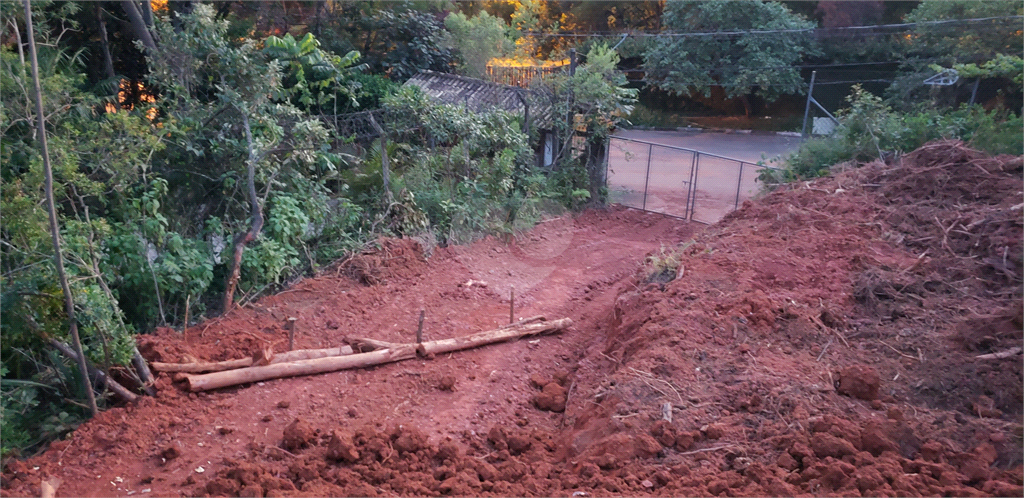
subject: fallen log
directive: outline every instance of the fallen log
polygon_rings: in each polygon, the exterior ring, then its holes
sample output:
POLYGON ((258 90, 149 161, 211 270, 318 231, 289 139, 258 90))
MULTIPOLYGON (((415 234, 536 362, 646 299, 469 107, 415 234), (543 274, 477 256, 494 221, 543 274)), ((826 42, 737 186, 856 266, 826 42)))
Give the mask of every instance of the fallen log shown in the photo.
POLYGON ((559 330, 566 328, 572 324, 572 320, 568 318, 558 320, 498 329, 467 336, 426 342, 420 344, 417 349, 419 355, 424 356, 432 354, 436 355, 458 350, 469 349, 483 345, 499 342, 528 335, 536 335, 538 331, 559 330))
POLYGON ((153 376, 145 360, 142 356, 136 345, 133 349, 132 365, 134 366, 142 385, 143 390, 150 396, 155 396, 156 392, 153 386, 154 380, 153 376))
MULTIPOLYGON (((346 337, 341 340, 351 346, 354 351, 361 353, 369 352, 383 349, 394 348, 399 346, 408 345, 401 343, 395 343, 373 339, 365 338, 352 338, 346 337)), ((511 329, 537 322, 542 322, 547 319, 542 315, 538 315, 531 317, 522 319, 515 323, 504 325, 495 330, 500 330, 511 329)))
POLYGON ((420 344, 403 344, 371 352, 279 363, 197 375, 185 375, 189 390, 193 392, 201 391, 277 378, 317 374, 347 369, 364 367, 416 358, 419 347, 426 353, 441 353, 471 348, 521 337, 562 330, 572 325, 572 319, 565 318, 560 320, 525 325, 517 327, 487 331, 464 337, 427 342, 420 344))
MULTIPOLYGON (((218 362, 202 363, 198 362, 186 363, 174 363, 152 362, 150 364, 154 370, 166 372, 179 372, 192 373, 217 372, 242 368, 253 366, 253 358, 245 358, 218 362)), ((295 361, 353 354, 353 348, 347 345, 336 348, 298 350, 275 354, 268 363, 273 364, 295 361)))
POLYGON ((347 337, 342 340, 346 343, 355 351, 362 353, 385 349, 393 348, 403 345, 398 343, 394 343, 365 338, 349 338, 347 337))

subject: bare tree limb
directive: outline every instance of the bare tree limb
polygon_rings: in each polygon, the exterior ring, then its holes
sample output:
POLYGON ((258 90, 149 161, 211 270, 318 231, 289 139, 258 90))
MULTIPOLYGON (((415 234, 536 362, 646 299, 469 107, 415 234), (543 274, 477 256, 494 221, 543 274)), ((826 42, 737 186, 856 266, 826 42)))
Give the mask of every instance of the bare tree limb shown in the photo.
POLYGON ((68 358, 79 363, 87 366, 87 373, 83 380, 89 384, 89 392, 92 392, 90 377, 95 377, 99 382, 104 382, 111 391, 121 399, 128 402, 132 402, 137 400, 138 396, 120 384, 107 376, 104 372, 89 364, 87 360, 82 356, 77 355, 75 351, 69 346, 61 342, 54 339, 50 339, 50 345, 59 351, 68 358))

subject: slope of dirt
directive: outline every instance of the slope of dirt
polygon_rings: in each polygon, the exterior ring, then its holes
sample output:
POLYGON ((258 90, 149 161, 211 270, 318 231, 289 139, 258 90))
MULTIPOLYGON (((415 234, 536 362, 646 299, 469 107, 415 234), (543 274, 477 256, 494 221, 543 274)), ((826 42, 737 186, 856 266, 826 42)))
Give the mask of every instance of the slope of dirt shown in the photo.
POLYGON ((270 496, 517 495, 544 496, 630 495, 1022 496, 1021 354, 977 358, 1022 346, 1022 158, 988 158, 954 141, 927 145, 895 165, 873 164, 771 194, 705 229, 652 215, 617 208, 548 221, 509 244, 489 238, 469 246, 438 249, 428 261, 413 240, 383 240, 378 249, 256 304, 181 333, 167 330, 139 339, 144 355, 152 361, 219 360, 246 356, 264 345, 287 349, 286 319, 296 317, 296 348, 335 347, 345 335, 405 343, 412 338, 421 308, 426 313, 426 339, 464 335, 508 322, 508 291, 515 285, 517 316, 571 317, 577 324, 567 332, 421 360, 189 394, 161 373, 158 397, 107 411, 38 457, 9 465, 0 495, 35 495, 42 479, 61 478, 58 496, 270 496), (674 246, 683 248, 677 277, 648 283, 639 261, 674 246))

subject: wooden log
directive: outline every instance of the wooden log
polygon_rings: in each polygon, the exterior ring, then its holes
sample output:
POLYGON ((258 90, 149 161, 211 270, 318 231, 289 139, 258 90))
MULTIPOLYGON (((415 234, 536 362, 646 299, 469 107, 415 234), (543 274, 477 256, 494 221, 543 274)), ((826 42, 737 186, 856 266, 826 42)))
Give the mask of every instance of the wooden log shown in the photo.
MULTIPOLYGON (((244 358, 219 362, 203 363, 199 362, 189 363, 172 363, 154 362, 150 364, 154 370, 166 372, 179 372, 192 373, 215 372, 248 367, 253 366, 253 358, 244 358)), ((347 345, 337 348, 333 348, 289 351, 284 353, 275 354, 269 363, 274 364, 295 361, 353 354, 353 348, 347 345)))
POLYGON ((252 357, 252 366, 261 366, 270 364, 274 357, 274 353, 271 345, 267 344, 254 353, 252 357))
POLYGON ((467 336, 433 341, 422 343, 418 349, 418 353, 423 356, 432 354, 436 355, 454 351, 473 348, 483 345, 501 342, 521 337, 541 334, 547 332, 565 329, 572 325, 572 320, 568 318, 563 319, 520 326, 493 330, 467 336))
POLYGON ((412 344, 393 349, 385 349, 364 353, 304 360, 282 363, 188 376, 187 381, 189 390, 193 392, 201 391, 277 378, 316 374, 352 368, 357 368, 410 359, 416 357, 416 345, 412 344))
POLYGON ((144 359, 136 346, 133 346, 133 356, 131 361, 142 383, 143 390, 150 396, 155 396, 156 392, 153 386, 154 380, 153 375, 144 359))
POLYGON ((572 325, 572 319, 564 319, 527 325, 510 329, 497 329, 459 338, 432 341, 419 344, 405 344, 366 353, 312 359, 196 375, 187 376, 189 390, 195 392, 283 377, 318 374, 346 369, 364 367, 405 360, 416 357, 418 348, 425 354, 434 354, 466 349, 525 336, 534 335, 561 330, 572 325))
POLYGON ((395 348, 404 344, 394 343, 365 338, 347 338, 343 338, 343 342, 349 344, 354 351, 358 351, 360 353, 364 353, 384 349, 395 348))
MULTIPOLYGON (((362 353, 383 349, 394 348, 406 344, 396 343, 366 338, 351 338, 347 337, 342 340, 351 346, 354 351, 362 353)), ((532 323, 545 321, 547 319, 542 315, 538 315, 522 319, 515 323, 503 325, 498 330, 517 328, 532 323)), ((416 342, 422 342, 421 337, 416 342)))

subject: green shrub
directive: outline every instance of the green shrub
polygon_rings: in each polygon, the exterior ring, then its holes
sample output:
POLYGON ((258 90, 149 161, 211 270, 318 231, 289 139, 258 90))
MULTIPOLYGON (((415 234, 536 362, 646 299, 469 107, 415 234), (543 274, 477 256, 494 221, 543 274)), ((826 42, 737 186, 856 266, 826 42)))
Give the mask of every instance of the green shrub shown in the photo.
POLYGON ((637 104, 627 118, 628 126, 634 128, 676 128, 682 126, 686 126, 688 123, 676 114, 667 113, 661 110, 650 108, 643 104, 637 104))
POLYGON ((987 111, 979 105, 965 105, 953 111, 942 111, 931 108, 908 114, 896 113, 879 98, 864 90, 858 84, 847 98, 850 107, 839 112, 840 124, 831 136, 810 139, 788 158, 786 169, 780 172, 764 171, 761 179, 768 183, 809 178, 827 175, 833 165, 850 160, 867 161, 910 152, 930 141, 941 139, 960 139, 981 150, 993 154, 1024 154, 1024 138, 1021 133, 1024 122, 1021 117, 1004 110, 987 111))

